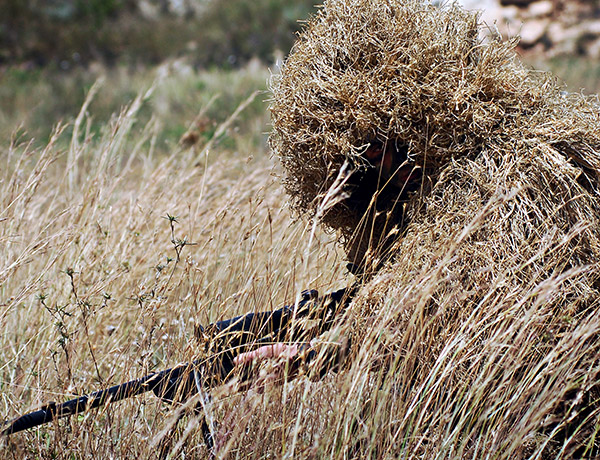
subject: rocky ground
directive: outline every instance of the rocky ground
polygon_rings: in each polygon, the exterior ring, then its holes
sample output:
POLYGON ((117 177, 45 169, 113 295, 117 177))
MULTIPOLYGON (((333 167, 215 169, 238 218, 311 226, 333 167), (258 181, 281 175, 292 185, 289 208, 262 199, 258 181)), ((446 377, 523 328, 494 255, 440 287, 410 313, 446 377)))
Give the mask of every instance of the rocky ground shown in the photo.
POLYGON ((482 16, 485 22, 491 27, 498 30, 503 36, 511 36, 520 35, 521 39, 519 47, 523 53, 543 54, 550 57, 560 55, 575 55, 588 56, 592 58, 600 58, 600 0, 459 0, 466 8, 483 10, 482 16))

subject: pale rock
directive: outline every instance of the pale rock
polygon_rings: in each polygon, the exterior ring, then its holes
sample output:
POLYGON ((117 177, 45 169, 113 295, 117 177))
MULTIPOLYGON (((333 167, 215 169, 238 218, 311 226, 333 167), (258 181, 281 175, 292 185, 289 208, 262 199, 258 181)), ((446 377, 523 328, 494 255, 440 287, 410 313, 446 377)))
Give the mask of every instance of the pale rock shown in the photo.
POLYGON ((592 42, 586 45, 585 50, 587 55, 591 58, 596 59, 600 59, 600 37, 592 42))
POLYGON ((160 12, 160 7, 161 6, 150 0, 141 0, 136 4, 142 17, 149 20, 158 20, 160 16, 161 10, 160 12))
POLYGON ((534 20, 531 20, 524 23, 519 35, 520 35, 521 39, 520 41, 522 45, 528 46, 532 46, 540 40, 545 35, 550 23, 550 19, 538 19, 534 20))
POLYGON ((575 54, 577 51, 577 45, 580 35, 580 30, 576 27, 565 27, 561 24, 556 22, 549 26, 546 36, 552 45, 550 55, 571 54, 575 54))
POLYGON ((554 10, 554 3, 549 0, 544 0, 542 1, 537 1, 529 5, 527 9, 527 14, 532 17, 542 17, 551 15, 554 10))
POLYGON ((579 27, 581 31, 581 35, 596 35, 600 36, 600 20, 595 20, 593 21, 587 21, 582 23, 579 27))
POLYGON ((566 1, 562 3, 562 8, 560 14, 555 19, 566 25, 577 26, 581 24, 582 20, 589 19, 593 16, 594 11, 590 4, 591 2, 580 2, 566 1))
POLYGON ((530 53, 535 56, 538 55, 536 56, 542 55, 546 53, 546 47, 543 42, 539 42, 527 50, 529 54, 530 53))
POLYGON ((499 8, 500 5, 498 0, 459 0, 458 3, 462 5, 465 9, 470 10, 483 10, 494 9, 499 8))
POLYGON ((460 0, 459 2, 465 9, 469 10, 480 11, 482 20, 490 26, 502 19, 502 8, 500 8, 499 0, 460 0))
POLYGON ((567 27, 560 22, 552 22, 549 26, 547 32, 547 37, 550 42, 554 44, 570 40, 576 39, 578 33, 577 28, 567 27))
POLYGON ((508 21, 512 21, 517 20, 517 19, 520 15, 520 9, 513 5, 512 5, 501 8, 501 13, 504 20, 508 21))
MULTIPOLYGON (((520 44, 527 53, 540 53, 548 57, 559 55, 583 53, 600 60, 600 4, 590 0, 455 0, 468 10, 481 10, 481 17, 491 33, 483 32, 482 37, 486 39, 499 33, 501 37, 509 38, 517 35, 521 36, 520 44)), ((447 0, 431 0, 443 5, 447 0)))

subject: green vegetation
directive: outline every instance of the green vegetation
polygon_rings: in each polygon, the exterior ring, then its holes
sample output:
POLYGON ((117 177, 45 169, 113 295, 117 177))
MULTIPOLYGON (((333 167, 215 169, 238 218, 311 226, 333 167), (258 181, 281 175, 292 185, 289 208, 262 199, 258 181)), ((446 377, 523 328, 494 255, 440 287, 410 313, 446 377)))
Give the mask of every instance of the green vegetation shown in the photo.
POLYGON ((226 132, 220 133, 218 141, 223 148, 234 150, 251 145, 264 147, 267 116, 265 99, 269 73, 263 65, 288 51, 300 26, 299 19, 307 17, 314 9, 312 1, 262 0, 247 2, 242 0, 181 2, 182 9, 174 10, 169 0, 96 0, 89 2, 62 0, 46 2, 8 0, 0 17, 0 145, 7 146, 13 137, 23 142, 33 139, 37 147, 47 143, 55 126, 75 119, 89 90, 96 81, 104 81, 88 106, 87 131, 98 134, 114 114, 139 93, 156 85, 154 97, 143 101, 132 129, 141 129, 151 120, 158 125, 155 148, 169 153, 178 142, 200 144, 211 138, 216 127, 230 116, 238 105, 256 91, 260 92, 226 132))
POLYGON ((532 60, 534 67, 538 69, 550 71, 564 81, 569 92, 582 92, 589 95, 600 94, 600 63, 596 60, 578 56, 562 56, 545 60, 539 59, 532 60))
POLYGON ((97 93, 86 108, 89 133, 99 134, 108 126, 107 122, 140 92, 153 88, 152 97, 143 100, 132 129, 141 131, 150 121, 157 125, 155 144, 158 152, 171 152, 179 141, 202 144, 212 137, 217 126, 228 118, 239 105, 255 91, 260 91, 250 105, 236 118, 235 122, 218 140, 224 148, 231 150, 252 146, 257 147, 265 145, 268 117, 266 108, 268 71, 263 67, 242 68, 234 72, 220 70, 196 71, 182 61, 175 61, 156 68, 134 72, 125 68, 99 69, 96 73, 79 69, 67 73, 43 69, 27 71, 14 68, 5 71, 0 90, 0 150, 5 149, 15 135, 22 141, 33 138, 36 145, 46 144, 55 125, 74 121, 93 83, 99 82, 97 93))
POLYGON ((257 0, 250 2, 244 0, 180 2, 184 9, 173 11, 172 2, 164 0, 95 0, 91 1, 71 0, 56 0, 49 2, 6 0, 3 4, 3 13, 0 17, 0 64, 27 63, 34 66, 54 64, 62 68, 85 65, 93 61, 99 61, 107 64, 124 63, 131 65, 158 63, 173 56, 188 56, 195 66, 208 67, 216 65, 233 67, 243 65, 254 57, 268 62, 273 60, 275 51, 288 52, 300 26, 297 20, 305 18, 315 9, 311 0, 257 0))

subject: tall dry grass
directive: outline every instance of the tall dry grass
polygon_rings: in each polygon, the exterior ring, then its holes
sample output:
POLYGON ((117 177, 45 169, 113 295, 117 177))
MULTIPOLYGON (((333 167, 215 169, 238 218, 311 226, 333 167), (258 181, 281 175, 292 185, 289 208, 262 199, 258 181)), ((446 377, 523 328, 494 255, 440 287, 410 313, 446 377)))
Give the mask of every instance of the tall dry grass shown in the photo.
POLYGON ((435 8, 426 0, 329 0, 301 34, 273 87, 271 144, 286 170, 285 184, 298 212, 317 218, 326 193, 343 177, 343 196, 324 218, 325 224, 341 232, 350 259, 375 272, 352 306, 342 334, 353 337, 353 359, 337 383, 346 401, 330 422, 339 427, 321 452, 333 457, 416 458, 576 458, 600 456, 598 443, 600 375, 598 363, 600 227, 600 114, 597 98, 565 93, 554 76, 531 72, 514 54, 515 41, 479 37, 487 30, 476 15, 452 3, 435 8), (396 183, 369 155, 373 148, 395 157, 400 171, 419 178, 416 184, 396 183))
MULTIPOLYGON (((284 302, 292 302, 300 290, 309 287, 328 290, 344 282, 341 260, 331 236, 316 232, 314 227, 291 219, 272 159, 262 150, 233 153, 213 149, 215 144, 175 149, 169 157, 153 155, 151 139, 159 134, 152 122, 142 132, 150 141, 142 143, 139 131, 132 128, 144 99, 153 97, 151 90, 142 94, 112 120, 101 139, 85 133, 87 105, 71 126, 59 126, 45 148, 37 149, 28 144, 12 144, 2 160, 0 186, 0 296, 2 332, 0 351, 1 375, 1 415, 5 420, 52 400, 58 402, 192 359, 199 348, 193 336, 194 323, 203 324, 247 311, 272 309, 284 302)), ((162 429, 168 427, 174 411, 148 395, 68 420, 64 420, 2 440, 1 457, 10 458, 153 458, 162 429)), ((205 452, 199 435, 193 431, 189 441, 176 447, 188 457, 202 458, 205 452)), ((217 408, 219 418, 229 416, 232 410, 217 408)), ((226 124, 216 128, 216 137, 227 128, 226 124)))

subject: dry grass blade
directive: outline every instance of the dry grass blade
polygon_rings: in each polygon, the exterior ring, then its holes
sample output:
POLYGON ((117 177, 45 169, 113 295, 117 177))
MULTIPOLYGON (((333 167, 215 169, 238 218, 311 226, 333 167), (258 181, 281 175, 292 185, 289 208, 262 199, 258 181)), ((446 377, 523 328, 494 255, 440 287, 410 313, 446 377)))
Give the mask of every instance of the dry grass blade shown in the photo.
MULTIPOLYGON (((193 335, 194 323, 206 323, 248 311, 271 309, 296 298, 295 285, 318 288, 340 282, 344 275, 336 268, 339 258, 332 238, 316 231, 307 251, 309 230, 302 222, 291 223, 284 192, 273 175, 273 163, 263 151, 249 152, 242 158, 225 151, 212 164, 197 164, 192 156, 179 151, 167 159, 152 158, 152 142, 140 142, 136 119, 145 99, 152 96, 145 92, 115 118, 103 135, 87 135, 84 141, 73 141, 76 164, 57 146, 65 144, 66 129, 60 128, 47 146, 39 151, 28 145, 14 145, 0 179, 0 319, 3 329, 0 365, 2 417, 8 419, 51 400, 60 401, 121 382, 192 359, 199 349, 193 335), (131 145, 135 146, 137 157, 132 159, 131 145), (69 170, 74 186, 69 188, 69 170)), ((157 452, 151 440, 171 425, 172 409, 148 395, 4 439, 0 455, 7 458, 58 458, 83 457, 106 458, 153 458, 157 452)), ((184 434, 176 431, 173 449, 201 457, 206 453, 201 434, 190 427, 184 434)), ((157 125, 152 119, 147 127, 139 128, 147 140, 156 135, 157 125)), ((223 414, 225 401, 213 409, 218 421, 223 414)), ((87 124, 87 115, 83 111, 80 126, 87 124)))
MULTIPOLYGON (((218 393, 204 409, 213 423, 219 458, 495 458, 585 458, 599 455, 600 332, 600 111, 596 100, 564 93, 552 76, 531 72, 513 55, 513 42, 481 41, 478 17, 451 4, 439 8, 421 0, 329 0, 309 23, 273 85, 271 146, 283 165, 285 186, 297 211, 314 219, 307 224, 293 218, 266 151, 207 154, 256 96, 255 92, 214 132, 201 152, 176 150, 167 158, 154 158, 158 124, 152 119, 139 135, 136 121, 147 98, 153 98, 166 82, 156 82, 154 94, 143 93, 95 137, 83 109, 66 155, 58 147, 66 134, 62 127, 43 150, 14 144, 0 173, 0 354, 1 412, 6 419, 49 400, 60 400, 192 359, 198 351, 192 327, 248 311, 269 310, 297 298, 300 288, 327 290, 346 282, 337 243, 368 269, 359 293, 332 332, 318 339, 319 358, 348 338, 352 349, 343 369, 318 379, 303 378, 238 394, 218 393), (396 193, 376 176, 376 188, 364 189, 362 179, 376 169, 366 154, 372 148, 403 153, 420 180, 406 191, 396 193), (320 222, 338 234, 321 233, 320 222)), ((178 427, 179 412, 151 398, 142 397, 3 440, 0 455, 9 458, 155 458, 161 449, 172 457, 205 458, 207 451, 193 415, 178 427)))

